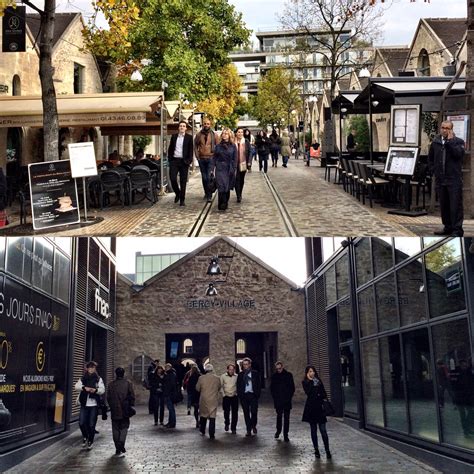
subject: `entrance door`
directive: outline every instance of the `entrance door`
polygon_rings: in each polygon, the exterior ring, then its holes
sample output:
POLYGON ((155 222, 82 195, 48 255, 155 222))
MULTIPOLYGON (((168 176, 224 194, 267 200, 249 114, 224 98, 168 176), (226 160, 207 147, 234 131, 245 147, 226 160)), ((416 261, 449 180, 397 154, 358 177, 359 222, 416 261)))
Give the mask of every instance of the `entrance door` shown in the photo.
POLYGON ((183 362, 185 366, 187 362, 193 361, 197 363, 201 370, 205 364, 209 359, 209 333, 185 333, 183 334, 166 334, 166 361, 174 365, 183 362))
POLYGON ((277 348, 278 332, 258 332, 240 333, 235 333, 235 342, 236 356, 235 358, 240 367, 241 362, 246 356, 252 360, 252 368, 260 372, 263 389, 265 388, 267 380, 272 376, 274 364, 277 360, 277 348))
POLYGON ((106 380, 107 366, 106 368, 107 358, 107 349, 106 345, 107 337, 106 330, 90 321, 87 322, 86 339, 86 346, 85 357, 86 361, 94 361, 98 363, 97 371, 104 381, 106 380))

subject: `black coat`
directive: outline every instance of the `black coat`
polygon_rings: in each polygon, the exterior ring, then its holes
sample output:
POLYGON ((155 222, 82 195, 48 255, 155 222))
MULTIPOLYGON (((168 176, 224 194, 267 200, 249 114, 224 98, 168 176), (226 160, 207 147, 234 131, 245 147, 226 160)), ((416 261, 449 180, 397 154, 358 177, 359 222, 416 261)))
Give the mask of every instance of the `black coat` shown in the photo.
POLYGON ((165 372, 165 376, 163 384, 163 396, 168 397, 172 398, 177 395, 177 380, 176 373, 174 369, 170 369, 170 370, 165 372))
POLYGON ((271 134, 269 138, 270 144, 270 150, 273 151, 279 151, 281 145, 281 141, 280 137, 276 134, 271 134))
POLYGON ((269 154, 270 152, 270 141, 268 137, 263 137, 259 135, 256 136, 255 143, 256 147, 259 154, 260 155, 269 154))
POLYGON ((323 400, 327 398, 327 395, 323 383, 318 379, 319 384, 315 385, 312 380, 305 379, 302 383, 305 392, 307 396, 303 414, 302 421, 310 423, 326 423, 327 419, 323 411, 322 404, 323 400))
MULTIPOLYGON (((186 164, 190 165, 193 160, 193 143, 192 136, 186 133, 184 136, 183 149, 183 159, 186 164)), ((176 146, 177 139, 179 134, 175 134, 171 136, 170 144, 168 150, 168 159, 173 159, 176 146)))
POLYGON ((270 389, 274 403, 275 409, 292 409, 292 398, 294 394, 295 390, 293 375, 289 372, 283 369, 281 373, 276 372, 272 375, 270 389))
MULTIPOLYGON (((254 395, 258 398, 260 397, 261 389, 261 384, 260 375, 258 371, 252 369, 251 372, 253 391, 254 395)), ((245 371, 241 371, 238 375, 237 380, 237 394, 240 399, 244 398, 245 392, 245 381, 244 379, 245 371)))
POLYGON ((231 143, 225 144, 222 142, 216 146, 211 163, 211 170, 215 170, 215 177, 217 185, 217 190, 220 192, 227 192, 234 188, 235 184, 237 164, 237 149, 235 145, 231 143))
POLYGON ((199 404, 200 392, 196 391, 196 386, 199 378, 201 374, 197 372, 192 374, 191 374, 188 380, 187 384, 187 388, 188 397, 190 397, 190 401, 192 406, 198 406, 199 404))
POLYGON ((462 184, 462 169, 463 159, 465 154, 464 141, 457 137, 446 141, 444 146, 443 144, 441 136, 437 136, 433 141, 430 147, 428 158, 430 168, 436 179, 437 185, 441 185, 462 184), (444 149, 446 153, 445 168, 444 173, 442 163, 444 149))

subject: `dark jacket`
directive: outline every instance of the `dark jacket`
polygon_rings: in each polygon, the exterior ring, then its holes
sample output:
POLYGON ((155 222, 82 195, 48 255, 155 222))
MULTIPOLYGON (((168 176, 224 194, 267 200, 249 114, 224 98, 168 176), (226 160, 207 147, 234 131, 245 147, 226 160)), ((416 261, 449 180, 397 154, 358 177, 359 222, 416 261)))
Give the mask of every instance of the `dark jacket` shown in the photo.
POLYGON ((199 393, 196 389, 196 385, 201 375, 201 374, 197 372, 192 374, 191 374, 188 380, 187 384, 187 388, 188 397, 190 397, 191 405, 196 406, 200 405, 199 404, 200 392, 199 393))
POLYGON ((177 380, 176 373, 174 369, 169 369, 171 370, 166 371, 163 386, 163 393, 165 397, 168 397, 173 398, 177 393, 177 380))
POLYGON ((154 393, 163 393, 163 389, 164 385, 165 377, 161 377, 155 372, 151 372, 148 377, 148 382, 150 391, 154 393))
POLYGON ((5 175, 3 171, 3 168, 0 167, 0 211, 4 210, 7 204, 7 181, 5 175))
POLYGON ((270 150, 273 151, 279 151, 280 149, 281 141, 280 137, 276 134, 274 134, 272 133, 269 138, 270 144, 270 150))
POLYGON ((121 420, 125 418, 123 415, 123 408, 125 400, 128 399, 129 405, 132 406, 135 404, 135 397, 133 385, 130 381, 122 378, 118 378, 109 384, 107 392, 107 401, 110 408, 111 416, 111 420, 121 420))
POLYGON ((255 144, 257 149, 257 152, 261 155, 265 154, 269 154, 270 150, 270 139, 267 137, 263 137, 259 135, 257 135, 255 140, 255 144))
MULTIPOLYGON (((254 395, 258 398, 260 397, 261 389, 261 384, 260 375, 258 371, 252 369, 251 372, 253 391, 254 395)), ((245 371, 241 371, 238 375, 237 380, 237 394, 240 399, 244 398, 245 392, 245 386, 246 386, 244 378, 245 374, 245 371)))
POLYGON ((302 421, 310 423, 326 423, 327 419, 323 412, 322 405, 323 400, 327 398, 327 395, 323 383, 319 379, 319 383, 315 386, 312 380, 305 379, 302 383, 305 392, 307 396, 303 414, 302 421))
POLYGON ((292 398, 294 394, 295 390, 293 375, 289 372, 283 369, 281 373, 276 372, 272 375, 270 389, 274 403, 275 409, 292 409, 292 398))
POLYGON ((235 184, 235 178, 237 166, 237 149, 235 145, 230 143, 226 144, 222 142, 216 146, 211 163, 211 170, 214 170, 217 186, 217 190, 220 192, 227 192, 234 188, 235 184))
POLYGON ((430 147, 428 158, 430 168, 435 177, 438 186, 454 184, 462 184, 462 169, 463 159, 465 154, 464 141, 457 137, 446 141, 443 146, 442 136, 436 136, 430 147), (444 151, 446 153, 445 168, 443 171, 443 157, 444 151))
MULTIPOLYGON (((192 136, 186 133, 184 136, 183 149, 183 159, 186 164, 191 164, 193 159, 193 143, 192 136)), ((168 150, 168 159, 170 160, 174 159, 174 155, 178 134, 173 134, 171 138, 170 143, 168 150)))

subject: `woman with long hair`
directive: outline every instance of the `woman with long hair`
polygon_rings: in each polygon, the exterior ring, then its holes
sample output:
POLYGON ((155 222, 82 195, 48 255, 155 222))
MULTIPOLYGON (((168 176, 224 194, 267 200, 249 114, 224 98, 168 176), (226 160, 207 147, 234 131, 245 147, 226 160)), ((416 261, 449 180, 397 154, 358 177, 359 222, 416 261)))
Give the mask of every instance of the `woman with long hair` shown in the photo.
POLYGON ((280 150, 281 142, 281 140, 276 130, 277 129, 273 129, 271 134, 269 138, 270 142, 270 150, 272 162, 272 167, 277 167, 278 158, 280 150))
POLYGON ((228 128, 223 128, 220 138, 220 143, 216 145, 211 163, 211 171, 214 175, 216 180, 218 195, 218 209, 224 211, 227 209, 230 196, 230 190, 235 187, 237 160, 237 150, 234 141, 234 133, 228 128))
POLYGON ((237 197, 237 202, 240 203, 242 199, 242 193, 244 185, 245 176, 248 170, 250 170, 252 162, 251 160, 250 143, 244 136, 244 129, 240 127, 236 129, 235 136, 235 142, 237 149, 237 161, 236 180, 235 189, 237 197))
MULTIPOLYGON (((251 162, 255 159, 256 161, 256 157, 255 138, 247 127, 244 130, 244 138, 249 141, 250 145, 251 162)), ((251 171, 250 168, 249 171, 251 171)))
POLYGON ((323 401, 327 399, 327 395, 323 384, 314 366, 307 366, 305 370, 305 375, 302 384, 304 390, 307 396, 303 414, 302 421, 310 424, 312 441, 316 458, 321 458, 318 446, 318 437, 317 433, 318 427, 325 447, 326 456, 329 460, 332 457, 329 448, 329 440, 326 428, 327 419, 323 410, 323 401))
POLYGON ((259 131, 255 141, 256 146, 259 160, 259 169, 261 172, 263 168, 264 173, 267 173, 268 167, 268 158, 270 151, 270 141, 266 133, 263 129, 259 131))
POLYGON ((165 377, 165 373, 164 369, 161 365, 157 365, 154 370, 149 374, 148 379, 151 401, 150 405, 154 416, 154 426, 158 425, 158 418, 161 426, 163 425, 164 415, 164 409, 165 407, 163 391, 163 385, 165 377))

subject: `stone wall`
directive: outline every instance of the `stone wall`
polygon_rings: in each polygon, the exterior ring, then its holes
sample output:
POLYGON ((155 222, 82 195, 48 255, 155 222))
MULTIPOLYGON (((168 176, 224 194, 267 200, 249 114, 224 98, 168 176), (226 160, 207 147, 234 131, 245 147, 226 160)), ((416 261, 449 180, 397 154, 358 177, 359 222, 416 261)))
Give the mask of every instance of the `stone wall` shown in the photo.
MULTIPOLYGON (((234 254, 233 259, 221 259, 221 270, 229 273, 225 283, 216 283, 219 294, 215 298, 204 296, 208 283, 213 280, 206 273, 210 258, 214 255, 233 255, 235 249, 226 240, 218 240, 185 262, 176 264, 156 277, 139 293, 134 293, 124 279, 119 279, 117 291, 116 363, 125 367, 129 375, 133 359, 142 354, 165 361, 165 342, 167 333, 209 333, 209 356, 217 373, 224 373, 227 363, 235 361, 235 332, 278 332, 276 359, 282 360, 294 375, 299 397, 301 397, 300 381, 307 359, 304 299, 303 294, 291 290, 289 284, 238 250, 234 254), (254 300, 254 308, 193 308, 194 301, 210 301, 254 300)), ((142 402, 147 395, 146 391, 136 388, 142 402)))

